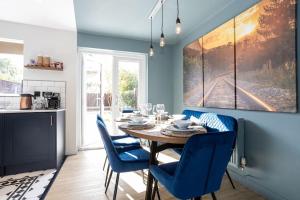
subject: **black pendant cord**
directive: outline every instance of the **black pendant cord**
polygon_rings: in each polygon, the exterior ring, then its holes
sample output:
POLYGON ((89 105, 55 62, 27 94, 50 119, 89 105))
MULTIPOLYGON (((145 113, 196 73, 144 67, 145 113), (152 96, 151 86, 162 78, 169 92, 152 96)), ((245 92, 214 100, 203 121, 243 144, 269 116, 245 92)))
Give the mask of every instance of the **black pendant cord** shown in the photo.
POLYGON ((161 0, 162 14, 162 19, 161 32, 163 36, 163 0, 161 0))
POLYGON ((179 0, 177 0, 177 20, 179 17, 179 0))
POLYGON ((151 48, 152 46, 152 16, 151 18, 151 48))

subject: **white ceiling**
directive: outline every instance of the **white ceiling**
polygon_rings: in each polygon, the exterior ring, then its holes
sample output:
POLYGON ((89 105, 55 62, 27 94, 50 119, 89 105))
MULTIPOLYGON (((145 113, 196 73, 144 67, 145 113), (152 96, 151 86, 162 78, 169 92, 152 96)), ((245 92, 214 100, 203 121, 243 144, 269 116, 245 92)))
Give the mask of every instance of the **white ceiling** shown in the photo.
POLYGON ((76 26, 74 9, 73 0, 0 0, 0 20, 9 21, 19 23, 34 25, 52 28, 59 29, 67 30, 76 31, 76 26))

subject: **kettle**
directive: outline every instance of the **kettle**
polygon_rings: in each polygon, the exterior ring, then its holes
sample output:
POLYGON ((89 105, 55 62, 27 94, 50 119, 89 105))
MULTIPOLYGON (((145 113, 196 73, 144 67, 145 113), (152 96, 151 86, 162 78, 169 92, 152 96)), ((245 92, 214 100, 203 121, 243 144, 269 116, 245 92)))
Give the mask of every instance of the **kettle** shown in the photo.
POLYGON ((32 95, 30 94, 21 94, 20 97, 21 95, 20 102, 20 109, 22 110, 26 110, 31 109, 32 105, 32 95))

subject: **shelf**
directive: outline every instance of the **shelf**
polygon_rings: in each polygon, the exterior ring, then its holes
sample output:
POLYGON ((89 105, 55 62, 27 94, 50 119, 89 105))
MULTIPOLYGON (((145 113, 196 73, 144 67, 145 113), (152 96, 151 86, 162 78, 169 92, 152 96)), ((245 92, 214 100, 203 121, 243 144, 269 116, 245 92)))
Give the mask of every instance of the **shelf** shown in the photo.
POLYGON ((60 69, 56 68, 47 67, 41 66, 35 66, 27 65, 23 67, 26 67, 24 68, 33 69, 45 70, 58 71, 63 71, 63 68, 60 69))

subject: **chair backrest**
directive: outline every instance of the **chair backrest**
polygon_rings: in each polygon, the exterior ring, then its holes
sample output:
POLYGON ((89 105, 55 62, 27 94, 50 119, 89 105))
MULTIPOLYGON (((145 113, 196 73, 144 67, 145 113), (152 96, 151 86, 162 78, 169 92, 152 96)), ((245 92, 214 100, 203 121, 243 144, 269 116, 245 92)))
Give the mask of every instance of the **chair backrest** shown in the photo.
POLYGON ((232 153, 232 148, 236 135, 235 131, 216 133, 195 135, 190 138, 186 144, 175 172, 173 186, 173 192, 176 197, 182 199, 186 199, 199 196, 216 191, 220 188, 221 182, 232 153))
POLYGON ((106 125, 103 119, 100 114, 97 114, 97 120, 100 120, 106 127, 106 125))
POLYGON ((96 121, 100 135, 102 139, 108 158, 110 165, 113 170, 114 171, 118 171, 122 164, 117 152, 113 144, 110 136, 104 124, 97 117, 97 121, 96 121))
POLYGON ((206 124, 208 132, 216 132, 233 131, 237 132, 237 120, 234 118, 230 116, 220 115, 215 113, 205 112, 193 110, 184 110, 183 113, 184 114, 186 115, 186 118, 191 118, 189 117, 193 116, 200 119, 201 122, 206 124))

